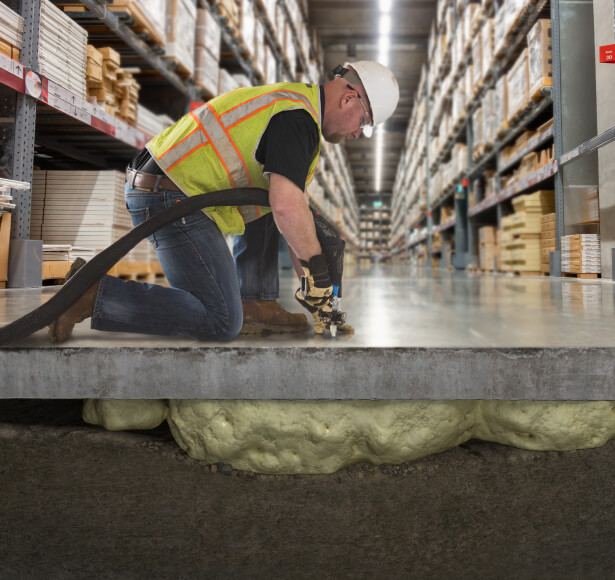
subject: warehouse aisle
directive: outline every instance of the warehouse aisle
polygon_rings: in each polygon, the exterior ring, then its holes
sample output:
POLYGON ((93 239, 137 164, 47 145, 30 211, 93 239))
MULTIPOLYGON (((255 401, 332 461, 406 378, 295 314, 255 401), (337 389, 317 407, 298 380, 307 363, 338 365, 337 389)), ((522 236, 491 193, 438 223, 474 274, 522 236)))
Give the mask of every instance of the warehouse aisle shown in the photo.
MULTIPOLYGON (((609 280, 581 280, 574 278, 528 277, 417 269, 404 264, 369 264, 347 267, 344 278, 342 309, 348 313, 348 321, 356 330, 355 335, 315 336, 311 333, 259 336, 241 336, 229 343, 205 343, 182 337, 153 337, 123 333, 104 333, 91 330, 87 321, 77 326, 72 340, 63 346, 74 348, 85 347, 198 347, 239 348, 296 347, 343 348, 351 347, 436 348, 493 347, 497 348, 584 347, 615 347, 615 284, 609 280)), ((5 324, 29 312, 57 291, 57 286, 38 289, 0 291, 0 324, 5 324)), ((281 272, 281 303, 291 311, 302 311, 292 297, 298 282, 289 270, 281 272)), ((44 330, 22 343, 31 348, 50 347, 44 330)))

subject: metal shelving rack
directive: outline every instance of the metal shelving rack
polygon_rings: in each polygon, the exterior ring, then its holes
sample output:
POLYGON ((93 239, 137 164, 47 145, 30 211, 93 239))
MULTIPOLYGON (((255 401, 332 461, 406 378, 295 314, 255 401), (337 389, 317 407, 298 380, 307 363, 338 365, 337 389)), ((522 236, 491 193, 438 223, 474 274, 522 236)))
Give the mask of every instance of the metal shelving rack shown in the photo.
MULTIPOLYGON (((6 104, 11 97, 4 98, 5 118, 14 117, 12 162, 10 167, 12 180, 31 183, 35 156, 35 144, 90 167, 123 169, 126 162, 152 138, 38 75, 38 50, 41 0, 21 0, 21 14, 24 19, 23 44, 19 63, 0 55, 0 90, 16 94, 15 108, 6 104), (39 93, 31 91, 27 76, 36 75, 43 90, 39 93)), ((82 24, 95 23, 106 31, 102 37, 98 34, 97 41, 116 46, 129 67, 143 67, 155 72, 156 78, 146 80, 147 85, 163 91, 170 91, 174 102, 180 101, 182 114, 188 111, 192 101, 204 100, 204 93, 195 87, 190 79, 182 78, 176 73, 174 63, 160 57, 160 47, 149 45, 106 6, 107 0, 78 0, 88 10, 72 13, 82 24)), ((349 176, 344 172, 334 176, 340 193, 328 190, 327 194, 344 213, 351 244, 358 235, 358 210, 356 202, 350 194, 352 184, 349 176)), ((29 244, 31 202, 31 190, 15 190, 11 245, 29 244)), ((193 0, 197 6, 211 10, 220 25, 222 40, 233 56, 235 66, 244 72, 253 82, 257 80, 255 70, 245 56, 239 40, 231 36, 224 26, 213 5, 205 0, 193 0)), ((263 22, 266 40, 278 63, 277 75, 279 81, 283 74, 295 81, 268 26, 261 7, 255 1, 255 15, 263 22)), ((307 70, 307 64, 301 50, 296 51, 303 70, 307 70)), ((284 0, 278 0, 279 5, 289 14, 284 0)), ((293 28, 294 43, 298 45, 298 38, 293 28)), ((328 161, 328 153, 322 152, 328 161)))
MULTIPOLYGON (((501 220, 504 202, 538 184, 550 181, 557 170, 557 162, 553 162, 521 180, 513 186, 502 189, 498 178, 498 194, 467 209, 470 182, 488 166, 494 166, 499 177, 518 163, 524 155, 549 142, 553 137, 553 129, 528 143, 513 159, 501 164, 501 151, 535 121, 549 112, 554 105, 550 90, 545 90, 541 100, 531 104, 520 120, 509 129, 478 159, 473 159, 472 114, 480 104, 482 97, 487 90, 494 87, 497 78, 512 65, 530 28, 548 8, 548 0, 540 0, 528 7, 522 22, 504 53, 496 61, 489 75, 489 79, 466 107, 465 115, 460 121, 437 158, 429 160, 429 140, 431 136, 433 97, 425 82, 426 126, 426 139, 425 150, 419 153, 419 157, 426 157, 427 168, 426 187, 426 208, 414 224, 416 233, 412 235, 407 232, 395 235, 392 254, 400 254, 412 251, 420 244, 427 243, 427 257, 431 257, 432 240, 435 233, 442 233, 455 242, 455 257, 452 263, 456 269, 465 269, 472 261, 473 227, 484 216, 483 212, 495 208, 497 223, 501 220), (455 143, 465 140, 468 152, 467 168, 442 195, 434 199, 431 183, 440 163, 449 156, 455 143), (454 205, 456 217, 443 222, 439 219, 442 207, 454 205)), ((447 44, 447 50, 442 62, 433 89, 437 90, 448 71, 455 42, 453 37, 447 44)), ((410 204, 398 202, 394 222, 395 228, 403 227, 399 218, 401 211, 410 204)), ((457 7, 457 0, 451 0, 456 31, 459 25, 457 7)), ((460 75, 472 59, 469 55, 462 64, 460 75)), ((557 59, 555 41, 553 51, 553 61, 557 59)), ((450 260, 442 260, 440 265, 445 266, 450 260)), ((496 7, 492 3, 490 11, 496 7)), ((451 98, 449 93, 444 100, 451 98)), ((554 84, 556 72, 554 65, 554 84)))

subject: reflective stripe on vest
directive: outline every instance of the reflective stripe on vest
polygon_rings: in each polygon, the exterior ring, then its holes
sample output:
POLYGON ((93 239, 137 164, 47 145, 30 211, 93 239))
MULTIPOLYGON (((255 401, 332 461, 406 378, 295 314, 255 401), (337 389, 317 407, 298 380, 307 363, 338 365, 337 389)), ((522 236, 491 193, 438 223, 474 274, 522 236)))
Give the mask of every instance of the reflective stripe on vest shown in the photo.
MULTIPOLYGON (((309 113, 317 124, 320 138, 319 98, 320 87, 301 84, 281 83, 276 85, 237 90, 214 99, 193 112, 183 117, 174 125, 150 141, 147 146, 161 168, 188 195, 195 195, 206 192, 234 187, 255 187, 269 189, 269 183, 262 173, 262 165, 255 160, 256 150, 272 116, 288 109, 302 109, 309 113)), ((226 233, 242 234, 247 223, 270 213, 271 209, 252 206, 206 208, 206 212, 213 217, 221 230, 226 233)), ((310 166, 306 186, 313 177, 319 154, 318 148, 310 166)))

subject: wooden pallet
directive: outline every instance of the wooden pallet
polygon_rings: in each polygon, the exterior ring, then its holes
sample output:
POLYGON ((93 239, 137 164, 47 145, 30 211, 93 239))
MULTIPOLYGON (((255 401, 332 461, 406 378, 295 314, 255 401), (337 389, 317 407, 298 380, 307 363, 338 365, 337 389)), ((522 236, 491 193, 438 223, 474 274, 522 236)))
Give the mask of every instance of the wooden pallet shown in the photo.
POLYGON ((531 271, 518 270, 514 270, 512 271, 515 276, 523 276, 521 277, 528 276, 542 276, 542 272, 537 270, 531 271))
POLYGON ((562 272, 562 277, 566 277, 584 279, 597 279, 601 277, 601 274, 595 273, 574 273, 562 272))
POLYGON ((146 41, 162 47, 165 45, 165 40, 153 27, 137 5, 129 0, 115 0, 113 4, 107 6, 108 10, 118 13, 126 13, 134 22, 128 26, 133 29, 143 37, 146 41))
POLYGON ((172 63, 172 67, 174 68, 178 75, 184 78, 193 78, 193 73, 176 57, 165 55, 161 56, 166 62, 172 63))
MULTIPOLYGON (((113 276, 130 280, 146 281, 152 283, 156 283, 164 278, 162 268, 158 262, 129 262, 126 261, 118 263, 109 270, 107 274, 113 276)), ((43 261, 42 266, 42 281, 51 284, 64 284, 66 276, 73 262, 65 261, 43 261)))

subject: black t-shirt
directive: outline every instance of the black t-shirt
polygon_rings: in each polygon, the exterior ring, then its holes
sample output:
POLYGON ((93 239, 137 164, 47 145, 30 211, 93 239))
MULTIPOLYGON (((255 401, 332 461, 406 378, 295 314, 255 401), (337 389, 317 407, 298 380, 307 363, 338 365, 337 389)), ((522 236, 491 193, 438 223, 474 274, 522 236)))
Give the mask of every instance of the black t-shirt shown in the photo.
POLYGON ((316 123, 307 111, 300 109, 296 110, 286 110, 272 117, 256 151, 256 160, 264 166, 262 171, 282 175, 298 186, 300 190, 304 191, 309 169, 319 141, 319 135, 316 123))
MULTIPOLYGON (((294 183, 303 191, 311 163, 316 151, 319 140, 318 128, 315 122, 308 112, 302 109, 283 111, 272 117, 265 132, 262 137, 255 155, 256 160, 263 165, 263 172, 268 173, 275 173, 285 177, 294 183)), ((144 149, 136 155, 129 164, 130 168, 156 175, 163 173, 152 158, 148 150, 144 149)), ((324 92, 320 86, 321 102, 321 107, 324 108, 324 92)))

